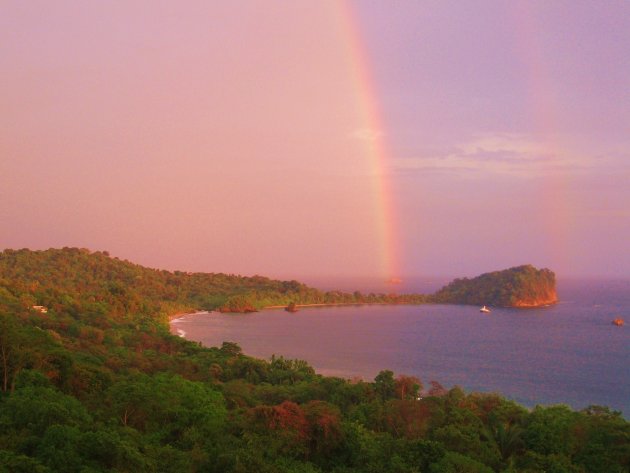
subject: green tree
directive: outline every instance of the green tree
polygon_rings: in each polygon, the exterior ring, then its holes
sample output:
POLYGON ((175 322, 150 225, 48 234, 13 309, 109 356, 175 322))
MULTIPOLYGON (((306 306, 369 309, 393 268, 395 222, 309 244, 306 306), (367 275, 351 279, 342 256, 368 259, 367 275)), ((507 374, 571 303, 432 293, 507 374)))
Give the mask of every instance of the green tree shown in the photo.
POLYGON ((61 473, 70 473, 79 472, 85 461, 79 450, 80 440, 82 435, 80 430, 77 427, 65 425, 52 425, 45 432, 36 450, 36 458, 51 469, 53 471, 61 473))
POLYGON ((9 430, 20 431, 27 431, 32 435, 41 437, 51 425, 65 425, 75 427, 90 425, 92 420, 85 407, 75 398, 48 387, 29 386, 18 389, 0 404, 0 423, 3 427, 5 432, 9 430))
POLYGON ((445 456, 439 461, 430 466, 430 473, 493 473, 492 469, 473 459, 454 452, 447 452, 445 456))
POLYGON ((122 425, 129 426, 144 432, 152 432, 165 441, 186 444, 202 442, 209 437, 214 436, 225 420, 226 412, 223 396, 202 383, 192 382, 171 374, 159 374, 154 376, 138 375, 115 383, 109 390, 106 397, 113 413, 122 425))
POLYGON ((25 367, 37 365, 41 362, 42 356, 38 349, 40 345, 46 344, 47 340, 46 334, 29 326, 21 327, 15 317, 4 313, 0 313, 0 352, 1 388, 2 392, 13 391, 15 384, 15 378, 25 367))
POLYGON ((243 353, 241 348, 237 343, 228 341, 224 341, 220 349, 221 353, 222 353, 230 357, 235 357, 243 353))
POLYGON ((26 455, 20 454, 10 451, 0 449, 0 473, 52 473, 52 471, 42 464, 42 463, 35 459, 26 455))
POLYGON ((382 400, 385 400, 393 398, 396 396, 396 383, 394 379, 394 373, 390 370, 381 370, 377 375, 374 380, 375 390, 382 400))
POLYGON ((568 406, 558 405, 559 406, 542 407, 538 405, 530 415, 527 422, 523 436, 525 443, 528 448, 544 455, 555 454, 570 455, 572 448, 572 440, 571 429, 577 419, 577 414, 572 411, 568 406))
POLYGON ((514 455, 524 450, 525 446, 523 439, 523 429, 517 425, 505 425, 501 423, 494 429, 494 437, 501 456, 504 462, 508 462, 512 457, 514 455))

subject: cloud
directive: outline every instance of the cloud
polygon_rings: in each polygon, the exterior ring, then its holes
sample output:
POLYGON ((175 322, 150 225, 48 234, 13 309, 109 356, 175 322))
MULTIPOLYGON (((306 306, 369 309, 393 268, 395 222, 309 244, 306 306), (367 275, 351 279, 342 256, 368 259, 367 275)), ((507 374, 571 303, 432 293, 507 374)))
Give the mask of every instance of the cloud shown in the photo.
POLYGON ((358 129, 353 131, 350 135, 352 138, 363 141, 375 141, 382 137, 383 133, 382 131, 368 128, 358 129))
POLYGON ((510 133, 496 133, 492 134, 482 134, 478 135, 470 141, 459 146, 464 153, 473 155, 477 153, 490 152, 507 152, 517 154, 526 154, 530 155, 542 153, 546 149, 544 145, 529 138, 525 135, 510 133))
POLYGON ((424 153, 420 156, 392 159, 391 166, 393 171, 402 172, 428 171, 433 172, 457 172, 470 176, 494 174, 512 175, 523 177, 531 177, 558 171, 574 170, 584 165, 584 161, 575 155, 568 157, 566 151, 536 140, 521 134, 495 133, 478 135, 466 142, 460 144, 448 150, 424 153))

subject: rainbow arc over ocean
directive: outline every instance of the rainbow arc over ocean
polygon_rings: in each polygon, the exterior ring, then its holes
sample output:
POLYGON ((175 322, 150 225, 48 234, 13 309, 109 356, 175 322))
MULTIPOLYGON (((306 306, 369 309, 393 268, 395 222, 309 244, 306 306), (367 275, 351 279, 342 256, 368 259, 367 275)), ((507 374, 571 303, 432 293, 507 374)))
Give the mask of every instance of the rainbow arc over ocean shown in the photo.
MULTIPOLYGON (((381 248, 380 262, 384 278, 394 281, 400 277, 402 268, 401 251, 403 244, 400 233, 400 219, 398 214, 389 162, 391 158, 383 113, 379 106, 378 91, 374 80, 368 53, 361 31, 358 13, 350 0, 342 0, 333 4, 340 26, 342 39, 346 47, 358 104, 365 129, 366 155, 373 178, 373 202, 381 248)), ((520 46, 526 72, 533 133, 545 149, 544 153, 550 161, 566 152, 558 136, 558 113, 548 61, 545 56, 534 14, 526 3, 514 6, 514 34, 520 46)), ((568 267, 568 238, 570 223, 570 214, 567 198, 569 185, 567 176, 556 170, 544 177, 547 182, 543 205, 546 217, 545 239, 549 258, 562 267, 568 267)))
MULTIPOLYGON (((526 2, 520 2, 514 5, 513 16, 514 30, 525 65, 526 77, 533 126, 537 139, 543 144, 546 160, 552 160, 566 154, 566 146, 559 137, 558 132, 560 122, 557 99, 550 69, 551 63, 542 40, 543 36, 534 11, 534 6, 526 2)), ((567 173, 557 171, 548 176, 544 189, 544 204, 545 230, 548 236, 547 246, 556 264, 565 269, 570 267, 569 247, 570 219, 571 211, 568 199, 569 177, 567 173)))
POLYGON ((369 60, 360 30, 357 16, 349 2, 339 1, 334 3, 348 57, 356 93, 356 98, 363 124, 366 157, 369 169, 373 179, 372 183, 373 189, 372 195, 377 224, 376 231, 379 237, 381 250, 380 263, 383 278, 387 281, 398 283, 401 271, 398 233, 399 225, 391 177, 387 161, 390 157, 382 112, 379 108, 378 95, 372 74, 369 60))

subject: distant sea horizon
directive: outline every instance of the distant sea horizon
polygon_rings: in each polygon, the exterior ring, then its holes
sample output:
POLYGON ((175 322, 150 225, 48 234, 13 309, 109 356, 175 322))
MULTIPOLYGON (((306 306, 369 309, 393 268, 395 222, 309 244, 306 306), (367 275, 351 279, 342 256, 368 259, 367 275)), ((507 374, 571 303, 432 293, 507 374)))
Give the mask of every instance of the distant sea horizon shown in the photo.
POLYGON ((413 276, 401 277, 397 283, 392 282, 384 278, 369 276, 360 277, 342 276, 337 276, 325 277, 319 276, 313 277, 305 276, 296 280, 313 287, 325 291, 329 291, 338 290, 348 292, 359 291, 365 293, 373 292, 378 293, 423 293, 434 292, 442 287, 452 281, 456 277, 438 276, 413 276))

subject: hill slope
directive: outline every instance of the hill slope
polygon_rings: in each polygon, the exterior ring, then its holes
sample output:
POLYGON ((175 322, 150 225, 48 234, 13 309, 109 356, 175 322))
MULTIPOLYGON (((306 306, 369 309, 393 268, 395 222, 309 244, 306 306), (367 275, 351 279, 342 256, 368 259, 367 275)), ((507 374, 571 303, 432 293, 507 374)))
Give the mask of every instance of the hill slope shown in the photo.
POLYGON ((0 472, 128 472, 289 473, 432 472, 471 471, 483 473, 520 471, 625 472, 630 465, 630 425, 617 413, 596 405, 577 413, 565 406, 537 407, 531 412, 496 394, 466 393, 457 387, 447 390, 434 381, 419 400, 420 379, 381 371, 372 382, 318 376, 305 361, 274 357, 268 361, 245 357, 236 343, 224 342, 222 346, 206 348, 169 334, 166 315, 195 301, 213 287, 216 295, 249 285, 272 291, 283 287, 281 282, 216 275, 188 275, 151 270, 84 250, 68 249, 41 252, 7 251, 0 253, 0 472), (32 309, 32 305, 46 305, 48 312, 32 309), (223 277, 235 285, 219 287, 223 277))
POLYGON ((219 273, 192 273, 151 269, 112 257, 106 252, 91 252, 86 249, 64 248, 41 251, 21 250, 6 250, 0 253, 0 287, 3 280, 12 282, 29 305, 42 305, 53 308, 57 305, 79 300, 92 303, 97 311, 99 303, 115 300, 117 295, 124 294, 127 306, 114 308, 115 312, 122 316, 138 310, 164 316, 178 311, 199 309, 232 312, 254 311, 272 305, 335 303, 369 303, 424 302, 424 297, 419 295, 408 295, 404 296, 377 294, 364 295, 357 292, 352 294, 335 291, 323 292, 295 281, 280 281, 261 276, 248 277, 219 273))

